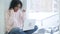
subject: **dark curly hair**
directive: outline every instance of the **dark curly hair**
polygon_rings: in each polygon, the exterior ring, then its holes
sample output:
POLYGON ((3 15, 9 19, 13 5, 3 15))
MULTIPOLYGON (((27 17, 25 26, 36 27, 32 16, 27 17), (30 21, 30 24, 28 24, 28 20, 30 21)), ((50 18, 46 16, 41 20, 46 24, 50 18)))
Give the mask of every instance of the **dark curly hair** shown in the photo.
POLYGON ((12 0, 10 4, 10 5, 9 9, 13 8, 13 10, 15 6, 16 7, 19 3, 21 5, 20 9, 21 7, 22 9, 22 2, 19 0, 12 0))

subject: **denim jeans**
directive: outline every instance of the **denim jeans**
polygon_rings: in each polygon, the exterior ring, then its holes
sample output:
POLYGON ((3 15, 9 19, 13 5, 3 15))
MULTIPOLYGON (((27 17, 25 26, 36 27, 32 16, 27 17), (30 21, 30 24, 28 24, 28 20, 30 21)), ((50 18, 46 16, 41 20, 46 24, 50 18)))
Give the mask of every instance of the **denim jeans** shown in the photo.
POLYGON ((21 29, 17 28, 13 28, 8 34, 31 34, 37 30, 38 28, 36 25, 35 28, 31 30, 25 31, 24 31, 21 29))

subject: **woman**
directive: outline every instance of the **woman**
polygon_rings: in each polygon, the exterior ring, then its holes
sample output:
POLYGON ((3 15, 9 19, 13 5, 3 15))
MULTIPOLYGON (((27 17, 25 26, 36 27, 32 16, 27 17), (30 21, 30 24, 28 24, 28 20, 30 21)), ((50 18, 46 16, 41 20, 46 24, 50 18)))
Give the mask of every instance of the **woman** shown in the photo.
POLYGON ((5 16, 6 24, 6 30, 7 34, 31 34, 35 31, 37 30, 37 26, 34 27, 36 28, 28 31, 24 31, 22 30, 23 28, 24 18, 25 14, 25 10, 22 11, 21 8, 22 10, 22 2, 18 0, 12 0, 9 8, 5 15, 6 17, 5 16))

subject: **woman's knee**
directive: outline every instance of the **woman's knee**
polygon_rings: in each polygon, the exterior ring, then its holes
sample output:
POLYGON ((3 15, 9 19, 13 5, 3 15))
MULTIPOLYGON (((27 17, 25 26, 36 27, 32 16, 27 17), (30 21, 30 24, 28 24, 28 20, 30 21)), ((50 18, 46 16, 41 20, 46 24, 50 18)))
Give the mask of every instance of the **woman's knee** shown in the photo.
POLYGON ((22 32, 22 29, 17 28, 13 28, 9 33, 9 34, 20 33, 22 32))

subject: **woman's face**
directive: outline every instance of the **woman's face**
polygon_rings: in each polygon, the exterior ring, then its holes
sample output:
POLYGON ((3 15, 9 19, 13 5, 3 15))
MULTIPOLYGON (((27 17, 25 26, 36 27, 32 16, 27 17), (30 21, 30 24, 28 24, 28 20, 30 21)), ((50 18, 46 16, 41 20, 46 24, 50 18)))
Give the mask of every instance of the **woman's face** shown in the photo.
POLYGON ((14 11, 18 11, 20 9, 21 5, 19 3, 15 8, 14 6, 14 11))

